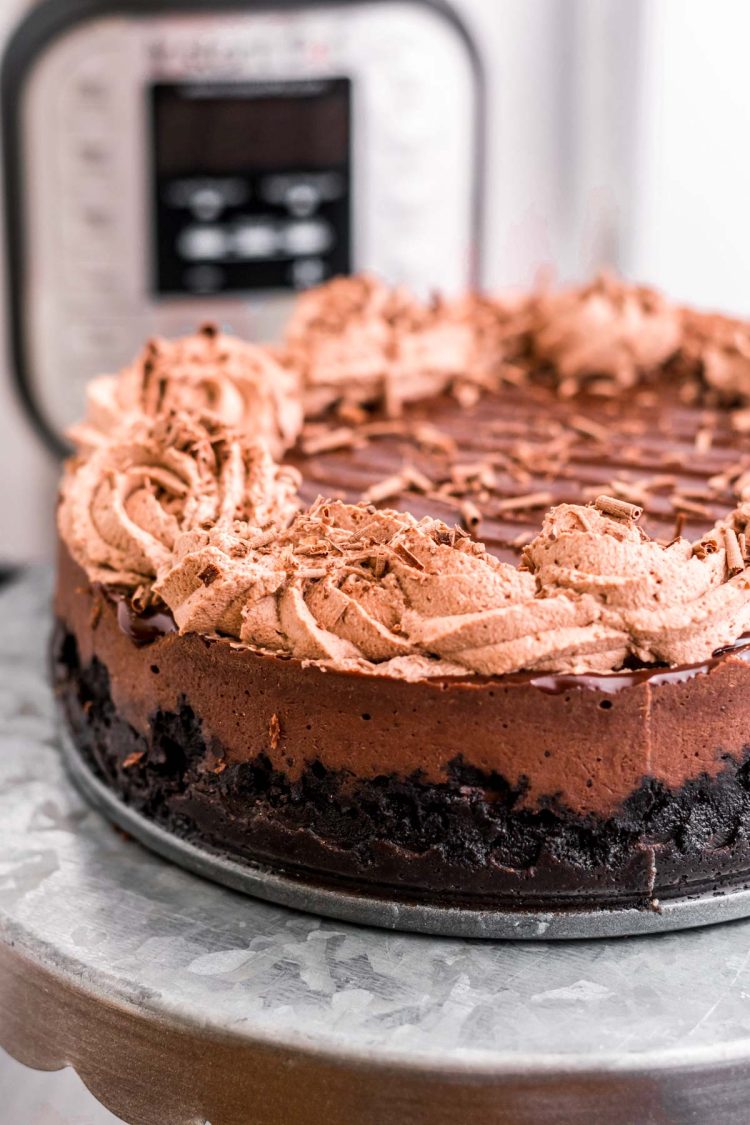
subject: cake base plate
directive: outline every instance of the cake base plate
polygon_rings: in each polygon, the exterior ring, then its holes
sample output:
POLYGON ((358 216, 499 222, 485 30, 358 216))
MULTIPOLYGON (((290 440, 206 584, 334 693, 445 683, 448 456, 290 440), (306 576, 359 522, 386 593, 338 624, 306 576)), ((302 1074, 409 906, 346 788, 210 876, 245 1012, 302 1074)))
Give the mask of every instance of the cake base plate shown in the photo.
POLYGON ((64 728, 62 735, 63 756, 70 776, 89 801, 123 830, 160 855, 193 872, 232 889, 277 904, 344 921, 388 929, 451 937, 533 940, 558 940, 603 938, 656 933, 698 927, 750 917, 750 890, 746 889, 711 895, 670 899, 654 910, 635 908, 555 911, 493 910, 441 906, 407 899, 383 898, 325 885, 299 875, 283 874, 264 865, 237 861, 174 835, 121 801, 118 796, 97 778, 64 728))

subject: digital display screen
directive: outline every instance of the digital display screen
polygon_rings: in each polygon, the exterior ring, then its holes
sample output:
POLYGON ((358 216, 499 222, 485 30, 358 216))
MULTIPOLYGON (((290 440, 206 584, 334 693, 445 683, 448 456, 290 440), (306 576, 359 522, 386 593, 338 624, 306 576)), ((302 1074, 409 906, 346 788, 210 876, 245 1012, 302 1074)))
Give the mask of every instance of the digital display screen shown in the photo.
POLYGON ((345 78, 288 82, 159 84, 151 88, 156 259, 155 288, 158 293, 216 293, 245 290, 302 288, 351 269, 351 81, 345 78))

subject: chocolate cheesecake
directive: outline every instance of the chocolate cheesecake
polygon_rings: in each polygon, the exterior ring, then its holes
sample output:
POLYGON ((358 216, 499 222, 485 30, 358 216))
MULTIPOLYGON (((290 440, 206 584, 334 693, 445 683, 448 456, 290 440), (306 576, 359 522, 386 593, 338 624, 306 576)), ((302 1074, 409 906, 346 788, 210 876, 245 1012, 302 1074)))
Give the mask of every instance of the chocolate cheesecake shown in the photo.
POLYGON ((370 278, 341 279, 301 297, 281 345, 248 345, 207 327, 184 341, 153 341, 127 371, 95 380, 62 485, 53 674, 64 719, 81 755, 121 800, 172 833, 217 853, 318 884, 395 900, 503 910, 658 909, 659 901, 750 887, 750 585, 745 538, 750 512, 750 325, 677 307, 652 291, 604 277, 586 287, 505 298, 474 295, 425 305, 370 278))

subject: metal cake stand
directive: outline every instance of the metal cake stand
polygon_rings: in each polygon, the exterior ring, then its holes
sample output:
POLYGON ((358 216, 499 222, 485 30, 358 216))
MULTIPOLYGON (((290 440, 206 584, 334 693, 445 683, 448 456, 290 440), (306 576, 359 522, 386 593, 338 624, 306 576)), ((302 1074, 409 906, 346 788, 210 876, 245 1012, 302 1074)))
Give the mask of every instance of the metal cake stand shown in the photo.
POLYGON ((305 914, 243 896, 165 861, 116 830, 78 794, 62 767, 51 696, 45 683, 44 651, 49 625, 49 575, 36 572, 0 594, 3 645, 0 684, 0 1044, 19 1061, 41 1070, 72 1066, 103 1105, 134 1125, 300 1125, 325 1119, 328 1125, 408 1125, 472 1123, 554 1124, 747 1123, 750 1100, 750 921, 666 934, 576 942, 486 942, 371 929, 305 914))

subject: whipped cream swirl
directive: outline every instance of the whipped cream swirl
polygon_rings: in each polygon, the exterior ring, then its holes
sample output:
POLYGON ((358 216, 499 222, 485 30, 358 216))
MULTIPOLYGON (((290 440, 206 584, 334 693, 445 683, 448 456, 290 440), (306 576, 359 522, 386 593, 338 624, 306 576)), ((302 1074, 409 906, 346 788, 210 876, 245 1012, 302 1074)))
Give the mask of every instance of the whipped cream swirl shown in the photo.
POLYGON ((141 415, 152 417, 174 411, 211 416, 230 427, 265 440, 274 456, 279 456, 295 442, 302 425, 302 408, 295 374, 278 361, 270 348, 249 343, 220 332, 213 325, 206 325, 193 335, 173 340, 153 339, 147 344, 139 357, 117 375, 103 375, 91 381, 87 388, 87 409, 85 421, 71 430, 70 436, 79 449, 100 445, 141 415))
POLYGON ((622 656, 609 666, 616 669, 628 655, 641 663, 682 664, 700 662, 721 646, 732 642, 750 626, 750 571, 730 577, 722 535, 724 523, 697 545, 680 537, 666 547, 649 538, 636 524, 613 519, 592 508, 561 504, 547 513, 541 532, 524 551, 523 561, 533 573, 543 597, 558 591, 596 601, 598 623, 618 633, 622 656))
POLYGON ((750 397, 750 323, 718 314, 705 314, 686 311, 684 315, 685 331, 682 356, 689 368, 695 368, 698 374, 709 387, 716 391, 721 399, 728 402, 747 401, 750 397))
POLYGON ((610 379, 623 388, 634 385, 643 374, 665 364, 677 351, 683 338, 679 311, 654 290, 629 284, 604 274, 588 286, 559 290, 540 297, 537 305, 533 339, 536 356, 553 366, 563 388, 573 391, 588 378, 600 376, 610 379))
POLYGON ((476 338, 470 306, 465 302, 452 305, 437 298, 431 305, 421 303, 404 289, 392 288, 374 277, 362 275, 349 278, 340 278, 300 296, 287 329, 285 362, 298 373, 303 388, 305 416, 317 416, 333 405, 383 405, 390 414, 398 414, 403 404, 439 394, 458 380, 484 380, 475 361, 476 338))
POLYGON ((129 585, 147 583, 172 564, 172 553, 180 534, 193 528, 231 525, 248 539, 270 533, 274 535, 290 520, 297 508, 298 475, 294 469, 277 466, 264 445, 219 426, 210 418, 199 419, 186 414, 171 414, 153 419, 140 418, 119 432, 120 436, 69 462, 62 488, 58 520, 61 533, 74 558, 86 569, 91 581, 129 585))

